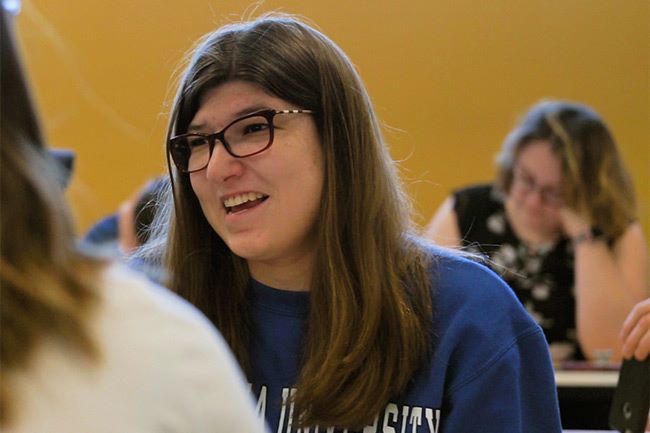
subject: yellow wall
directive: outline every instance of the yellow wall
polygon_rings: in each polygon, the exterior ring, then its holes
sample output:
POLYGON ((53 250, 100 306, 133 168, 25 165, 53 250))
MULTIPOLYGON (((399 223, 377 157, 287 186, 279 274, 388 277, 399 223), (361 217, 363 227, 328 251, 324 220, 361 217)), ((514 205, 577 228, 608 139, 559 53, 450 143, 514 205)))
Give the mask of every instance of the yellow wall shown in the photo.
MULTIPOLYGON (((348 53, 359 69, 385 125, 394 157, 401 160, 420 223, 424 224, 452 187, 493 177, 493 155, 518 115, 539 98, 552 97, 582 101, 592 106, 608 120, 635 181, 645 233, 649 234, 650 109, 649 62, 650 53, 649 4, 647 0, 417 0, 406 3, 386 0, 268 1, 259 6, 258 11, 277 10, 300 14, 312 20, 348 53)), ((26 58, 50 142, 54 146, 74 149, 77 154, 77 167, 69 193, 82 230, 112 210, 147 178, 164 170, 163 140, 171 81, 170 77, 183 54, 200 35, 227 21, 237 19, 252 9, 250 1, 185 0, 181 2, 153 0, 100 0, 78 1, 24 0, 22 13, 17 19, 26 58)))

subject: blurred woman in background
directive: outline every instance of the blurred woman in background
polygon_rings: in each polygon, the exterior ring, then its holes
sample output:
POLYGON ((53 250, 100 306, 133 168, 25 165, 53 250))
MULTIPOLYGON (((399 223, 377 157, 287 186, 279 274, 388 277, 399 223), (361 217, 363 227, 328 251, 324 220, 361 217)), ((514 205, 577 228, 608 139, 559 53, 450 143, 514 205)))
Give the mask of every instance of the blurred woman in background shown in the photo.
POLYGON ((627 314, 635 303, 648 295, 648 256, 646 242, 636 215, 636 205, 632 182, 610 132, 599 115, 585 105, 560 101, 543 101, 533 106, 505 140, 497 160, 498 174, 494 183, 474 186, 456 191, 444 202, 431 221, 427 231, 428 238, 440 245, 466 248, 489 256, 488 264, 504 277, 523 304, 543 328, 555 361, 603 358, 615 361, 621 360, 621 345, 617 335, 627 314))

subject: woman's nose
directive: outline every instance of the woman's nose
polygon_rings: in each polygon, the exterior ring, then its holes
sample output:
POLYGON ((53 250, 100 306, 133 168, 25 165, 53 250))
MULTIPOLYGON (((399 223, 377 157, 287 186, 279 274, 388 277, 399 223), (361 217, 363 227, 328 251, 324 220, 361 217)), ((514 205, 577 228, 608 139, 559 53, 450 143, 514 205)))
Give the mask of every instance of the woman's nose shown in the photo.
POLYGON ((535 188, 531 188, 528 193, 528 200, 530 204, 533 204, 537 206, 542 206, 544 203, 543 191, 540 188, 536 187, 535 188))
POLYGON ((223 144, 217 140, 214 147, 207 166, 206 169, 206 177, 213 180, 221 181, 225 181, 230 178, 239 176, 242 172, 243 166, 241 159, 233 156, 228 152, 223 144))

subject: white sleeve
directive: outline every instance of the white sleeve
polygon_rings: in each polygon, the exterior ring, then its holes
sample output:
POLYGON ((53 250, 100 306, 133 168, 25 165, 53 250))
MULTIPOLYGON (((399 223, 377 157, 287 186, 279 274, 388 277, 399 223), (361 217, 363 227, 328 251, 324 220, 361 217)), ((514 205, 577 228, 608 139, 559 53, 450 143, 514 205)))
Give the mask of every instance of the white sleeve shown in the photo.
POLYGON ((114 336, 119 332, 122 350, 126 351, 130 366, 129 378, 122 375, 120 389, 126 401, 137 401, 138 408, 125 409, 135 418, 149 411, 157 431, 172 433, 261 433, 265 431, 264 421, 255 412, 252 395, 235 359, 224 340, 208 319, 189 303, 162 287, 146 284, 144 296, 139 296, 133 284, 119 291, 127 297, 130 313, 122 312, 121 317, 109 322, 114 336))
POLYGON ((195 329, 192 340, 186 340, 179 346, 179 364, 183 366, 178 370, 181 375, 177 378, 180 382, 178 387, 179 399, 185 413, 189 428, 181 431, 220 433, 224 432, 259 433, 264 432, 264 421, 255 413, 252 396, 240 370, 232 354, 220 335, 211 329, 195 329))

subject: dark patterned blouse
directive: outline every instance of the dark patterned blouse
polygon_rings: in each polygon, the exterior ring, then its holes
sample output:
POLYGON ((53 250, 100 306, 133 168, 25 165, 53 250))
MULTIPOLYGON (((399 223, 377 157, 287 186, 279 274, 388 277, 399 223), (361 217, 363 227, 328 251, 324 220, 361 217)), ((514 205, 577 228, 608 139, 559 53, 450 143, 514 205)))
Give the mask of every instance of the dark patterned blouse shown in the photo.
POLYGON ((459 228, 464 247, 470 251, 479 253, 488 257, 487 264, 506 281, 531 315, 544 330, 554 362, 585 359, 576 340, 575 319, 574 276, 574 257, 572 243, 566 238, 561 238, 554 244, 542 250, 538 249, 532 250, 517 238, 506 217, 504 204, 492 187, 492 184, 468 187, 453 193, 459 228))

